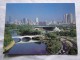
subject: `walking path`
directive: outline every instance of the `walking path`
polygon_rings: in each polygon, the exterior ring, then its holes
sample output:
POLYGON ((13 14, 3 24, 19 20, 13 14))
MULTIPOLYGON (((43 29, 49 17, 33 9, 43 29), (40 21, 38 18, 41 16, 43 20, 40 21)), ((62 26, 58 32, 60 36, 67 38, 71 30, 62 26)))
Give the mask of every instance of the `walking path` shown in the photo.
POLYGON ((4 51, 2 52, 4 52, 8 51, 12 46, 13 48, 13 46, 15 43, 14 39, 12 42, 11 40, 11 43, 5 47, 3 47, 4 51))
POLYGON ((64 38, 61 38, 62 47, 61 48, 57 54, 68 54, 68 46, 71 47, 73 47, 73 43, 69 41, 64 38))

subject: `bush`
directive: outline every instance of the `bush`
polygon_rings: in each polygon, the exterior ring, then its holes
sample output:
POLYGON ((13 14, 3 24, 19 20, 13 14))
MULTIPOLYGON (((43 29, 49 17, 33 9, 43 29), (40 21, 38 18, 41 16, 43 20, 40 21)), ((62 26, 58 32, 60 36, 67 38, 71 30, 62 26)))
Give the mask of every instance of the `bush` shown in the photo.
POLYGON ((52 32, 53 33, 49 33, 45 34, 50 38, 52 39, 56 38, 57 35, 56 34, 52 32))
POLYGON ((72 37, 76 37, 76 30, 72 29, 70 31, 70 36, 72 37))
POLYGON ((55 54, 60 50, 61 46, 61 42, 58 40, 49 40, 47 43, 47 50, 49 54, 55 54))
POLYGON ((68 54, 71 55, 76 55, 77 53, 77 49, 73 47, 71 49, 70 47, 68 54))
POLYGON ((21 35, 37 35, 41 34, 41 31, 28 29, 26 30, 21 32, 21 35))
POLYGON ((46 44, 47 46, 47 50, 49 54, 55 54, 60 50, 61 46, 61 42, 60 41, 57 37, 56 33, 52 32, 53 33, 48 33, 46 34, 48 38, 51 38, 49 39, 48 39, 46 44))
POLYGON ((36 40, 40 40, 41 37, 34 37, 31 39, 36 40))
POLYGON ((64 31, 59 32, 60 36, 65 36, 76 37, 76 30, 72 29, 68 30, 70 31, 66 31, 62 32, 64 31))

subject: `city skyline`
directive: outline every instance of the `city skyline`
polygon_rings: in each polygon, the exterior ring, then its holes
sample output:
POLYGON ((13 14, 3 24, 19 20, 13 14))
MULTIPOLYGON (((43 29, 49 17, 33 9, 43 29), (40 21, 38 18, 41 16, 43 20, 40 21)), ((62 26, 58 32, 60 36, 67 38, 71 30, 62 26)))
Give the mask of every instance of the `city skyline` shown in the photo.
POLYGON ((24 3, 26 4, 21 3, 15 4, 17 3, 8 3, 6 7, 7 7, 6 12, 6 20, 9 20, 9 16, 12 17, 13 20, 16 19, 20 20, 24 18, 29 18, 29 19, 34 21, 37 19, 34 19, 38 17, 39 19, 39 21, 52 21, 52 20, 56 21, 60 21, 64 20, 64 14, 66 14, 67 12, 67 14, 71 13, 73 16, 74 17, 73 20, 75 20, 75 10, 74 3, 57 3, 59 4, 55 3, 44 3, 36 4, 38 3, 34 4, 36 3, 29 3, 31 4, 26 3, 28 4, 24 3))
POLYGON ((76 55, 78 54, 77 43, 76 25, 75 12, 75 7, 74 3, 8 3, 6 6, 6 11, 5 28, 4 37, 3 54, 4 52, 5 56, 10 55, 16 55, 14 54, 19 55, 57 55, 55 54, 60 55, 76 55))

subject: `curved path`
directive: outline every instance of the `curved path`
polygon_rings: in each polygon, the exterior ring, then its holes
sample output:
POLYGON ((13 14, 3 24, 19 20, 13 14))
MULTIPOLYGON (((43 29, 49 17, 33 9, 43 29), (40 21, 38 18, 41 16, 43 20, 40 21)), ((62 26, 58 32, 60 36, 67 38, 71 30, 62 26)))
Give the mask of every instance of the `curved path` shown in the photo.
POLYGON ((64 54, 64 55, 68 54, 69 48, 70 47, 75 47, 75 49, 77 45, 75 45, 77 44, 72 41, 68 40, 65 38, 61 38, 60 41, 61 39, 62 46, 58 53, 56 54, 64 54))

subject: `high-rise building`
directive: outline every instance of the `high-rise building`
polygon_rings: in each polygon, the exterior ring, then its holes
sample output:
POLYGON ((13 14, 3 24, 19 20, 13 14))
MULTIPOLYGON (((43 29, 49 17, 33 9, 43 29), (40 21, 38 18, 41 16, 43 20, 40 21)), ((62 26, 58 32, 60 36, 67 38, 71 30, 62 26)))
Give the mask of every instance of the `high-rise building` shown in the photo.
POLYGON ((57 21, 54 20, 53 23, 54 25, 57 24, 57 21))
POLYGON ((33 22, 29 19, 27 19, 27 24, 29 25, 33 25, 33 22))
POLYGON ((23 18, 23 24, 28 24, 28 22, 27 18, 23 18))
POLYGON ((73 18, 72 14, 66 14, 64 15, 65 23, 70 24, 74 23, 73 22, 73 18))
POLYGON ((68 14, 67 19, 68 23, 73 23, 73 19, 72 14, 68 14))
POLYGON ((14 24, 18 25, 18 20, 16 18, 14 21, 14 24))
POLYGON ((12 20, 11 16, 9 16, 8 21, 7 19, 6 24, 11 24, 12 20))
POLYGON ((40 22, 39 23, 40 26, 45 26, 46 24, 46 22, 44 21, 42 21, 40 22))
POLYGON ((23 18, 23 22, 22 20, 23 24, 26 24, 26 18, 23 18))
POLYGON ((39 21, 37 17, 36 19, 36 25, 40 24, 39 23, 39 21))
POLYGON ((69 14, 65 14, 64 17, 64 18, 65 21, 63 22, 67 23, 67 15, 69 14))

